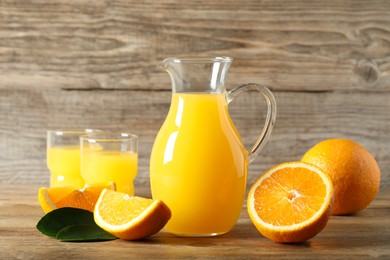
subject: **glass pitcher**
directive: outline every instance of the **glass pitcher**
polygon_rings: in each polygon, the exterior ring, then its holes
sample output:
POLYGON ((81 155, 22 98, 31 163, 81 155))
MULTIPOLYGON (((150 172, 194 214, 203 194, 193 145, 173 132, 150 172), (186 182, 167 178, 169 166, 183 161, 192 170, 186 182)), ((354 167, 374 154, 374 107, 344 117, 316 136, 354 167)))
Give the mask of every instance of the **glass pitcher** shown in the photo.
POLYGON ((253 83, 242 85, 230 91, 226 91, 224 84, 225 77, 232 61, 231 57, 216 57, 214 58, 167 58, 157 67, 168 72, 172 82, 172 94, 171 105, 167 116, 154 142, 150 160, 150 177, 152 196, 165 202, 172 211, 172 217, 165 227, 167 231, 182 236, 211 236, 223 234, 231 230, 239 217, 244 199, 246 188, 247 168, 265 144, 272 130, 275 121, 276 111, 276 103, 274 97, 269 89, 262 85, 253 83), (251 149, 247 151, 228 113, 228 105, 235 97, 246 91, 256 91, 264 96, 267 102, 268 109, 265 125, 258 139, 251 149))

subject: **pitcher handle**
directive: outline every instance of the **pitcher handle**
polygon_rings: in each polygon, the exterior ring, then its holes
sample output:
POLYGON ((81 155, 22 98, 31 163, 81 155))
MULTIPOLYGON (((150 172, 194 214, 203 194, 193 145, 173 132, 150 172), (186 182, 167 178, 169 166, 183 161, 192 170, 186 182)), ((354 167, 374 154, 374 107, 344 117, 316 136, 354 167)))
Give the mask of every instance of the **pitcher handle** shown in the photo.
POLYGON ((248 154, 248 160, 249 164, 253 162, 257 155, 260 151, 265 145, 268 140, 274 126, 276 117, 276 101, 272 93, 268 88, 263 85, 255 83, 250 83, 239 86, 232 90, 227 92, 227 102, 228 104, 239 95, 247 91, 256 91, 263 95, 266 100, 267 104, 267 113, 266 117, 265 124, 258 138, 250 150, 248 154))

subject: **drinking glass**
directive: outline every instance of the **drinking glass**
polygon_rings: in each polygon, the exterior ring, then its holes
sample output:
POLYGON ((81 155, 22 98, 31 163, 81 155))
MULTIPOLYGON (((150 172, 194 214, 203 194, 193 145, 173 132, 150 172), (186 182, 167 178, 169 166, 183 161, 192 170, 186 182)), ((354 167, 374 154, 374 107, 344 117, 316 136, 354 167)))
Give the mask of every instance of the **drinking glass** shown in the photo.
POLYGON ((51 130, 47 131, 47 167, 51 173, 50 180, 50 187, 71 186, 80 189, 84 187, 84 181, 81 176, 80 169, 80 149, 79 140, 80 136, 85 134, 100 131, 96 129, 85 129, 63 130, 59 129, 57 130, 51 130))
POLYGON ((134 186, 133 182, 137 174, 138 162, 138 137, 132 133, 118 132, 114 133, 110 132, 101 132, 84 135, 80 138, 81 160, 81 174, 86 183, 90 185, 102 184, 106 184, 110 182, 115 182, 117 190, 118 191, 126 193, 130 195, 134 195, 134 186))

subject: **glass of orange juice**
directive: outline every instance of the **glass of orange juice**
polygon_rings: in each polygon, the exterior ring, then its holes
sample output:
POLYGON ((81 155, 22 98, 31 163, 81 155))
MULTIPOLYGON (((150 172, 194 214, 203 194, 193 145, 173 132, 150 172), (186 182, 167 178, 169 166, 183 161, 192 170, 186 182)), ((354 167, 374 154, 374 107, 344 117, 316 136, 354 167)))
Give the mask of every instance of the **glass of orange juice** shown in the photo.
POLYGON ((79 129, 75 130, 51 130, 47 131, 47 166, 51 173, 50 180, 50 187, 71 186, 80 189, 84 187, 84 181, 81 176, 80 169, 80 143, 79 139, 81 135, 100 131, 95 129, 79 129))
POLYGON ((90 185, 97 184, 105 184, 111 182, 115 182, 118 191, 126 193, 130 195, 134 195, 134 186, 133 182, 137 174, 138 162, 138 137, 133 134, 121 132, 100 132, 85 135, 80 138, 81 160, 81 174, 86 183, 90 185))

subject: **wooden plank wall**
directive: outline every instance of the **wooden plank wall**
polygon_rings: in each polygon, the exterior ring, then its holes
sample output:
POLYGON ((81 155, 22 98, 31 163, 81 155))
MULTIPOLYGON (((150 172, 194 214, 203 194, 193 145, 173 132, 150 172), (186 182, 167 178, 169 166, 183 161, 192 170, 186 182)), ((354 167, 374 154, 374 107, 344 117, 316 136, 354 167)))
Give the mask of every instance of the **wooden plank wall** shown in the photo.
MULTIPOLYGON (((228 90, 247 82, 260 82, 268 85, 275 95, 278 105, 278 113, 275 128, 268 144, 254 164, 250 166, 249 184, 270 166, 286 161, 299 160, 305 151, 321 140, 336 137, 350 138, 364 145, 376 158, 382 171, 381 187, 390 187, 390 0, 331 0, 327 1, 249 0, 212 0, 190 1, 169 0, 155 1, 117 0, 55 0, 20 0, 10 1, 0 0, 0 183, 31 183, 47 185, 49 176, 45 163, 45 130, 56 128, 92 127, 110 130, 126 129, 140 135, 140 169, 136 180, 138 185, 149 185, 149 156, 153 141, 169 107, 170 99, 170 82, 167 73, 156 70, 156 65, 164 58, 174 56, 231 56, 235 59, 227 79, 228 90)), ((254 141, 264 120, 265 103, 255 95, 243 95, 229 107, 233 118, 248 147, 254 141)))

